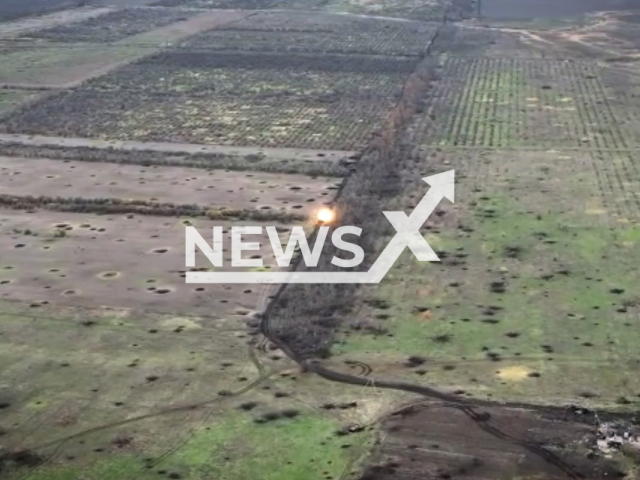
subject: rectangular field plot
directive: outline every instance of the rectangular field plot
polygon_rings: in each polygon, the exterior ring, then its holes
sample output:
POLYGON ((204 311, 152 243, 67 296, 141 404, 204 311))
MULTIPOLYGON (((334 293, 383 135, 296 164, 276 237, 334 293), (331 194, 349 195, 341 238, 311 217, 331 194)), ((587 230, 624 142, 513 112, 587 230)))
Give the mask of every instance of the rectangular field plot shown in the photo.
POLYGON ((442 22, 434 22, 430 23, 420 21, 360 15, 346 15, 329 11, 314 11, 312 15, 307 12, 289 11, 265 11, 246 16, 238 21, 219 28, 219 30, 235 31, 278 32, 305 32, 345 34, 353 35, 368 34, 379 34, 385 37, 394 37, 398 35, 410 36, 431 31, 440 26, 442 22))
POLYGON ((5 195, 20 196, 102 199, 113 199, 182 205, 193 204, 214 209, 255 209, 302 214, 311 214, 328 200, 336 183, 335 179, 312 178, 301 175, 282 175, 254 172, 227 172, 219 170, 204 172, 198 169, 177 167, 146 167, 105 163, 95 164, 83 162, 0 157, 0 193, 5 195))
POLYGON ((607 101, 607 96, 598 79, 599 67, 588 64, 547 60, 499 59, 473 59, 451 58, 446 63, 442 79, 431 94, 431 104, 428 114, 423 117, 423 142, 428 144, 458 146, 514 147, 544 148, 549 147, 623 148, 625 144, 607 101))
POLYGON ((324 55, 306 55, 302 54, 284 55, 265 53, 261 54, 219 53, 212 54, 205 51, 177 49, 173 51, 156 55, 143 60, 141 64, 153 66, 171 66, 183 68, 229 68, 262 70, 313 71, 319 71, 337 73, 353 73, 386 74, 391 75, 411 73, 418 62, 414 59, 366 56, 324 55))
POLYGON ((179 94, 138 95, 130 100, 115 92, 78 91, 48 99, 29 110, 4 122, 1 128, 13 133, 49 134, 63 136, 74 136, 118 140, 160 141, 238 145, 274 146, 308 148, 357 149, 379 125, 383 115, 392 105, 390 101, 335 102, 331 103, 302 101, 288 98, 247 101, 233 97, 212 97, 205 95, 197 97, 179 94))
POLYGON ((231 171, 301 174, 313 177, 324 177, 337 178, 345 176, 349 170, 349 166, 358 159, 358 152, 341 150, 285 148, 270 148, 251 146, 246 147, 162 142, 148 142, 101 140, 93 138, 39 136, 15 134, 0 134, 0 155, 32 159, 51 159, 67 161, 78 161, 94 163, 113 163, 123 165, 135 165, 147 167, 182 167, 209 170, 213 169, 231 171))
POLYGON ((326 12, 314 12, 312 16, 307 12, 301 12, 289 11, 285 12, 277 11, 265 11, 249 15, 231 25, 223 26, 219 30, 230 30, 276 32, 306 32, 329 33, 344 33, 346 28, 352 33, 366 31, 374 33, 382 29, 392 28, 393 25, 408 29, 421 24, 417 22, 403 22, 398 26, 399 22, 382 20, 361 16, 349 16, 326 12))
POLYGON ((249 51, 313 51, 335 53, 355 53, 389 55, 417 55, 423 53, 440 27, 440 22, 427 23, 412 21, 401 21, 373 17, 346 15, 324 12, 316 12, 312 15, 291 12, 264 12, 246 17, 239 21, 189 39, 189 44, 195 47, 203 47, 209 49, 249 51))
MULTIPOLYGON (((7 253, 0 261, 0 299, 26 301, 37 305, 43 302, 91 307, 104 306, 176 313, 205 314, 220 318, 232 314, 242 315, 252 313, 259 301, 259 288, 243 285, 232 287, 225 285, 185 285, 184 234, 185 219, 164 217, 147 217, 128 215, 97 215, 50 212, 28 213, 3 209, 0 213, 0 248, 7 253)), ((226 233, 224 237, 224 261, 226 266, 230 266, 231 250, 230 243, 231 223, 190 219, 189 224, 194 225, 207 241, 211 242, 211 230, 214 225, 223 225, 226 233)), ((251 241, 259 241, 262 249, 251 253, 253 258, 263 258, 263 268, 278 268, 268 239, 263 229, 263 237, 253 236, 251 241)), ((198 250, 196 258, 198 269, 214 268, 198 250)), ((278 227, 283 239, 288 238, 289 227, 278 227)))
POLYGON ((43 39, 61 42, 91 42, 102 43, 115 41, 176 22, 185 20, 197 13, 193 11, 183 11, 171 9, 129 9, 115 11, 77 23, 56 26, 51 28, 28 33, 23 37, 43 39))
POLYGON ((351 150, 359 148, 379 126, 383 116, 394 103, 402 85, 416 62, 405 59, 380 59, 372 57, 310 57, 298 56, 174 53, 160 55, 90 83, 84 88, 51 97, 6 119, 0 127, 4 132, 85 137, 118 140, 162 141, 231 145, 251 145, 267 147, 321 148, 351 150), (139 85, 152 85, 153 89, 147 89, 139 85))
POLYGON ((196 51, 163 53, 124 68, 91 83, 87 87, 100 91, 139 91, 143 92, 243 96, 260 99, 279 97, 292 97, 329 102, 347 98, 396 98, 400 95, 402 86, 415 66, 415 60, 366 57, 320 56, 265 54, 205 53, 196 51))
MULTIPOLYGON (((379 458, 394 458, 398 466, 391 476, 377 476, 378 464, 374 464, 370 478, 387 480, 453 478, 461 480, 533 479, 562 480, 569 475, 501 435, 491 435, 476 425, 468 416, 459 411, 438 405, 417 405, 404 409, 401 414, 388 420, 379 458)), ((568 459, 579 478, 596 479, 601 471, 607 472, 601 477, 612 477, 620 473, 603 461, 583 460, 571 449, 584 438, 588 428, 585 423, 576 422, 547 409, 519 407, 485 407, 482 412, 491 419, 493 428, 527 440, 535 438, 536 445, 552 451, 561 458, 568 459)), ((506 367, 507 372, 511 373, 514 367, 506 367)), ((455 365, 445 365, 453 369, 455 365)))
POLYGON ((424 52, 440 25, 436 23, 402 22, 355 17, 340 15, 314 15, 305 17, 290 13, 274 13, 247 17, 240 22, 228 25, 218 30, 206 32, 188 41, 190 47, 220 50, 300 52, 353 53, 390 55, 418 55, 424 52))
MULTIPOLYGON (((548 197, 553 193, 552 203, 566 215, 572 215, 588 224, 610 224, 617 225, 640 221, 640 152, 597 150, 592 151, 576 150, 556 151, 514 150, 487 149, 465 150, 448 151, 445 155, 456 159, 456 172, 465 176, 465 182, 471 191, 481 191, 488 184, 497 183, 503 188, 508 184, 510 191, 533 192, 548 197), (539 186, 542 178, 545 186, 539 186)), ((542 200, 532 198, 528 201, 532 204, 542 200)))
POLYGON ((349 32, 326 34, 287 31, 283 32, 273 32, 238 30, 214 31, 208 32, 197 37, 189 42, 189 46, 211 50, 250 51, 285 52, 357 53, 362 54, 397 55, 419 55, 425 50, 436 30, 435 26, 418 33, 398 31, 386 34, 383 30, 375 33, 349 32))

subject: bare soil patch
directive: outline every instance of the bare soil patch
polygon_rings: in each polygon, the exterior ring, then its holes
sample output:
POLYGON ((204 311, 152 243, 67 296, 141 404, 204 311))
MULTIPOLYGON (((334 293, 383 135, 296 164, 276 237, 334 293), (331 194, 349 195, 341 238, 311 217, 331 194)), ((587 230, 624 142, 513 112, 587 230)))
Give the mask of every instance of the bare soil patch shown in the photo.
POLYGON ((312 179, 306 176, 292 175, 285 177, 271 174, 216 171, 203 172, 196 169, 173 167, 142 167, 104 163, 94 164, 83 162, 62 162, 55 160, 0 157, 0 193, 21 196, 78 197, 91 199, 106 198, 116 198, 124 200, 141 200, 161 203, 194 204, 220 209, 229 208, 256 208, 266 210, 288 210, 303 214, 311 214, 331 198, 336 182, 323 178, 312 179))
MULTIPOLYGON (((176 313, 205 314, 219 318, 230 315, 251 318, 262 292, 260 288, 244 286, 207 285, 185 285, 184 244, 184 228, 186 224, 194 225, 204 236, 215 225, 225 225, 225 261, 228 265, 231 257, 230 234, 230 223, 198 220, 106 215, 102 216, 48 212, 27 213, 3 210, 1 216, 0 249, 12 254, 3 258, 0 274, 3 282, 0 286, 0 300, 18 300, 32 304, 34 311, 47 303, 86 306, 99 305, 176 313)), ((265 232, 261 240, 262 250, 246 253, 263 259, 264 268, 278 268, 265 232)), ((212 268, 211 264, 202 256, 198 256, 198 268, 212 268)), ((288 227, 282 227, 282 234, 287 235, 288 227)))
POLYGON ((148 166, 180 166, 205 169, 222 169, 238 171, 256 171, 338 177, 346 175, 351 167, 360 158, 358 153, 351 151, 248 147, 233 147, 217 145, 188 144, 155 142, 142 142, 102 141, 91 139, 18 135, 0 135, 0 152, 4 155, 16 157, 74 160, 95 163, 110 163, 148 166))
POLYGON ((233 147, 218 145, 212 145, 160 142, 134 142, 62 137, 52 137, 33 135, 7 134, 0 134, 0 142, 7 144, 19 144, 36 147, 60 147, 66 149, 81 148, 85 147, 113 151, 133 151, 184 154, 223 155, 263 156, 275 160, 294 160, 326 162, 327 161, 337 161, 356 155, 357 151, 322 150, 283 148, 233 147))
POLYGON ((478 408, 471 416, 458 409, 436 405, 417 405, 400 411, 390 417, 385 423, 386 436, 378 456, 378 462, 369 468, 361 480, 396 479, 459 479, 496 480, 518 478, 544 478, 550 480, 574 478, 595 479, 623 478, 624 474, 619 466, 601 457, 587 454, 595 441, 594 426, 558 419, 541 417, 537 411, 522 408, 494 407, 478 408), (549 462, 535 453, 540 448, 548 449, 554 458, 549 462))

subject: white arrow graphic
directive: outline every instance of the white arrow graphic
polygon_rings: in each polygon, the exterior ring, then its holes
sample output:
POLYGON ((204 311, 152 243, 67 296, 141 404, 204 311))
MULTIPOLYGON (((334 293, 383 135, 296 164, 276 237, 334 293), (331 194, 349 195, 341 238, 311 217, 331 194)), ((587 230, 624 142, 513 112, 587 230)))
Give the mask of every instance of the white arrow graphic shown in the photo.
POLYGON ((383 212, 397 232, 378 258, 367 274, 371 279, 369 283, 379 283, 393 265, 407 245, 419 261, 441 261, 421 234, 419 230, 441 201, 444 196, 453 203, 455 199, 454 170, 438 174, 421 179, 431 186, 428 192, 414 209, 409 217, 402 211, 390 212, 383 212))
POLYGON ((195 272, 186 272, 186 283, 215 283, 238 284, 260 283, 271 284, 298 283, 331 283, 335 284, 358 283, 379 283, 384 277, 407 246, 419 261, 441 261, 419 231, 422 226, 444 197, 455 202, 455 178, 454 169, 422 179, 431 187, 408 217, 405 212, 400 211, 382 212, 397 231, 368 272, 195 272))

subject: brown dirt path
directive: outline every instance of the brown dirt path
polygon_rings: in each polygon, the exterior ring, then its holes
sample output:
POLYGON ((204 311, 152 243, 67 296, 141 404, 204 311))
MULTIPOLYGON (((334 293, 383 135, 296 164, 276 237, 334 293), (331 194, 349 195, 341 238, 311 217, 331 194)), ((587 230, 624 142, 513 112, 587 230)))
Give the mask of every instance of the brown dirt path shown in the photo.
POLYGON ((252 147, 166 142, 110 141, 96 139, 57 137, 34 135, 12 134, 0 134, 0 143, 16 143, 28 146, 39 147, 66 147, 70 148, 81 147, 128 151, 153 151, 166 153, 187 154, 196 154, 200 153, 207 154, 240 155, 240 156, 262 154, 274 160, 328 161, 336 161, 356 155, 356 151, 330 150, 322 150, 291 148, 252 147))

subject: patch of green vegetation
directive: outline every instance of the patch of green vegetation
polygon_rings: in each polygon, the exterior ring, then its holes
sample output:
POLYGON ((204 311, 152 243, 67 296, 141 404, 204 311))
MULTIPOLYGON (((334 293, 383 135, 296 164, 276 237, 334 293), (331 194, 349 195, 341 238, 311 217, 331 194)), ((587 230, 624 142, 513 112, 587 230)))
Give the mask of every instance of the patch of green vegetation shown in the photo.
POLYGON ((116 454, 106 461, 98 461, 89 467, 71 466, 46 467, 32 475, 33 480, 74 480, 80 477, 107 480, 117 480, 130 476, 143 479, 158 478, 158 472, 163 472, 171 478, 194 480, 214 478, 221 480, 253 480, 258 478, 266 480, 286 480, 339 478, 364 452, 371 439, 367 433, 358 433, 347 438, 334 435, 339 425, 316 414, 301 414, 292 418, 284 418, 265 423, 257 423, 251 414, 234 412, 226 414, 207 426, 197 430, 182 447, 158 463, 146 461, 134 455, 116 454))
MULTIPOLYGON (((439 134, 432 136, 429 141, 444 146, 503 147, 507 148, 524 147, 535 149, 550 146, 558 147, 562 146, 573 147, 591 142, 602 141, 612 135, 611 130, 591 128, 577 130, 575 125, 581 125, 581 115, 597 111, 598 99, 577 91, 577 84, 582 88, 585 78, 577 74, 570 66, 539 63, 534 66, 527 60, 485 59, 468 59, 450 58, 446 61, 442 93, 443 109, 450 112, 444 120, 445 126, 438 130, 439 134)), ((586 78, 596 78, 595 71, 586 78)))
MULTIPOLYGON (((237 326, 209 323, 204 330, 198 318, 135 312, 102 311, 51 305, 1 302, 0 370, 20 384, 19 390, 8 385, 0 390, 0 428, 13 427, 4 431, 0 460, 3 480, 22 478, 30 467, 29 477, 38 480, 96 479, 119 480, 126 478, 157 479, 160 471, 169 478, 191 479, 270 480, 338 478, 371 449, 371 431, 337 435, 342 426, 339 413, 308 409, 304 404, 336 398, 313 383, 313 376, 292 384, 293 378, 275 375, 261 379, 272 386, 268 391, 260 381, 260 372, 246 353, 245 341, 237 337, 237 326), (14 458, 1 455, 23 449, 28 453, 14 458), (37 427, 39 435, 25 439, 25 433, 37 427), (303 393, 294 396, 294 387, 303 393), (287 396, 274 394, 286 390, 287 396)), ((331 389, 332 394, 339 397, 340 390, 331 389)))
POLYGON ((513 146, 516 142, 518 126, 513 122, 513 99, 521 96, 525 78, 521 69, 516 66, 506 65, 497 65, 489 69, 483 68, 478 65, 472 65, 467 81, 460 94, 462 104, 465 114, 454 115, 450 124, 448 136, 440 141, 441 146, 461 142, 465 144, 513 146))
POLYGON ((88 70, 92 71, 98 67, 125 60, 133 59, 144 53, 144 49, 123 46, 70 44, 66 45, 46 44, 34 49, 17 48, 13 49, 7 48, 0 52, 0 63, 3 67, 0 71, 0 83, 16 84, 23 83, 31 83, 35 85, 60 84, 77 80, 74 76, 82 79, 88 70), (96 59, 100 59, 99 66, 96 59))
POLYGON ((12 108, 21 102, 28 99, 33 97, 33 92, 22 91, 16 90, 0 90, 0 114, 7 110, 12 108))
POLYGON ((442 259, 442 264, 420 264, 406 251, 387 277, 370 295, 387 303, 391 308, 367 312, 373 318, 382 313, 384 334, 348 331, 338 340, 333 353, 351 358, 366 358, 372 364, 372 356, 401 363, 413 355, 426 358, 425 366, 407 368, 406 373, 412 380, 464 385, 473 391, 475 387, 507 399, 521 396, 538 397, 546 393, 566 399, 592 390, 600 396, 599 402, 610 404, 622 397, 633 398, 640 392, 640 384, 631 373, 640 341, 640 298, 636 287, 640 282, 640 227, 631 225, 613 226, 556 203, 558 198, 535 196, 526 188, 508 192, 502 187, 492 187, 461 200, 467 208, 460 220, 465 229, 442 228, 438 233, 424 235, 442 259), (524 382, 502 382, 497 373, 504 365, 526 367, 524 382), (448 373, 439 370, 445 362, 462 365, 448 373), (415 376, 415 370, 424 370, 426 377, 415 376))
POLYGON ((305 415, 291 419, 282 419, 266 424, 258 424, 249 416, 234 415, 225 419, 222 429, 213 428, 206 433, 194 436, 185 449, 176 455, 175 460, 186 464, 196 465, 203 478, 209 477, 248 480, 259 478, 267 480, 321 479, 330 476, 338 479, 353 458, 354 452, 342 446, 365 439, 343 439, 334 435, 338 425, 319 416, 305 415), (213 447, 218 449, 212 458, 210 453, 213 447))

